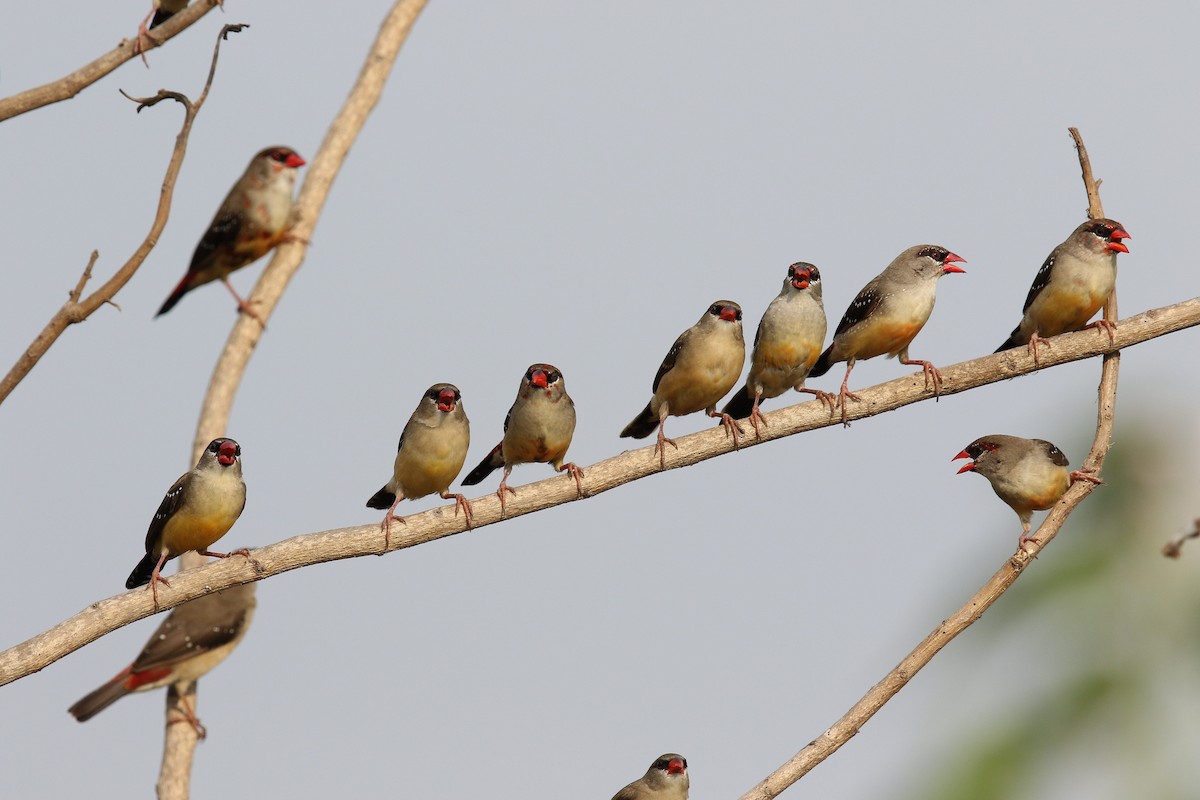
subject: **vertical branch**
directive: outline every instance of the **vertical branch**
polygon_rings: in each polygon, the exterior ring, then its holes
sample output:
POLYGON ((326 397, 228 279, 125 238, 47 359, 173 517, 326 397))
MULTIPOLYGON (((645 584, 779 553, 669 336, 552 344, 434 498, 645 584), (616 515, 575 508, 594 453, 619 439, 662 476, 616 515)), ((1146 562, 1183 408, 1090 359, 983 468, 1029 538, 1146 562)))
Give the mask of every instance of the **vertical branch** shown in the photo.
MULTIPOLYGON (((1036 531, 1032 549, 1018 548, 1017 552, 964 604, 918 644, 908 655, 836 722, 783 765, 742 796, 739 800, 772 800, 845 744, 942 649, 977 620, 1012 586, 1023 571, 1057 534, 1069 515, 1096 486, 1090 482, 1082 481, 1072 486, 1036 531)), ((1085 467, 1098 472, 1111 445, 1119 363, 1119 350, 1104 356, 1099 392, 1097 427, 1092 447, 1084 463, 1085 467)), ((1072 128, 1089 203, 1089 213, 1092 218, 1103 217, 1098 190, 1082 140, 1077 130, 1072 128)), ((1115 289, 1104 314, 1115 313, 1115 289)))
MULTIPOLYGON (((291 231, 291 241, 278 247, 252 294, 262 319, 268 318, 291 279, 302 264, 305 250, 335 179, 351 147, 379 99, 393 65, 426 0, 397 0, 385 18, 350 94, 329 127, 323 143, 312 160, 294 208, 296 223, 291 231)), ((234 398, 252 353, 265 329, 257 320, 240 314, 214 370, 201 411, 193 444, 193 461, 212 439, 225 434, 234 398)), ((191 766, 198 735, 191 725, 169 724, 181 703, 196 711, 196 683, 189 686, 172 687, 167 699, 167 720, 158 788, 159 800, 187 800, 191 766)), ((180 571, 203 564, 205 557, 188 552, 180 558, 180 571)))

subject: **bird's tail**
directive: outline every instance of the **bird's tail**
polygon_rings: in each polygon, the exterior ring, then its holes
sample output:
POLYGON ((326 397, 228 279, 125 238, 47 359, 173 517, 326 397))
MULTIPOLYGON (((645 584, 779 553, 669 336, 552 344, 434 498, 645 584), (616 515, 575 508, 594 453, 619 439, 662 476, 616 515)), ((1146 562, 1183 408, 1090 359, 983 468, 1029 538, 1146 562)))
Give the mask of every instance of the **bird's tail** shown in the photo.
POLYGON ((809 377, 819 377, 826 374, 835 362, 832 357, 832 345, 825 350, 817 360, 808 374, 809 377))
POLYGON ((78 721, 83 722, 88 720, 131 691, 125 684, 130 672, 130 668, 126 668, 111 680, 88 694, 71 706, 68 710, 78 721))
POLYGON ((188 276, 185 276, 170 294, 156 314, 156 317, 164 314, 171 310, 192 287, 189 283, 188 276))
POLYGON ((749 385, 747 385, 735 392, 722 410, 722 412, 736 419, 743 419, 749 417, 753 408, 754 395, 750 390, 749 385))
POLYGON ((366 506, 375 509, 389 509, 396 501, 396 494, 388 489, 386 484, 367 501, 366 506))
POLYGON ((659 423, 658 419, 651 409, 649 402, 640 414, 622 430, 620 437, 624 438, 629 437, 639 439, 647 437, 654 432, 659 423))
POLYGON ((151 29, 161 24, 174 15, 174 12, 166 11, 161 8, 156 9, 152 20, 149 26, 151 29))
POLYGON ((126 589, 132 589, 149 583, 156 565, 161 554, 157 555, 152 552, 148 552, 135 567, 127 579, 126 584, 126 589))
POLYGON ((1026 342, 1026 337, 1022 336, 1019 324, 1012 332, 1009 338, 998 348, 993 353, 997 353, 1019 346, 1026 342))
POLYGON ((465 486, 478 484, 494 471, 504 466, 502 447, 502 443, 496 446, 460 483, 465 486))

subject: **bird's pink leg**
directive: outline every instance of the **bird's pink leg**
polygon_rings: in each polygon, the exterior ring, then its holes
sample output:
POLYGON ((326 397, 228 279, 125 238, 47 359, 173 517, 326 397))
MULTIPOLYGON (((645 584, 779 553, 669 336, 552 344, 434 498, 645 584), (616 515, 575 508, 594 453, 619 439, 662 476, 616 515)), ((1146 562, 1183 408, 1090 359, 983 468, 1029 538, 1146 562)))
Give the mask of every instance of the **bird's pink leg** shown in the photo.
MULTIPOLYGON (((859 403, 860 397, 848 390, 848 379, 854 365, 854 359, 849 359, 847 369, 838 396, 838 404, 841 408, 841 414, 843 425, 849 428, 849 422, 847 418, 846 400, 851 399, 859 403)), ((831 416, 834 411, 831 407, 831 416)))
POLYGON ((906 353, 900 356, 900 363, 907 365, 918 365, 922 366, 926 388, 929 389, 932 381, 932 388, 935 395, 935 399, 940 398, 940 394, 942 386, 942 381, 941 374, 931 362, 923 360, 915 360, 909 359, 906 353))
POLYGON ((664 444, 670 444, 673 448, 677 449, 677 445, 675 441, 665 436, 664 430, 665 426, 665 421, 669 414, 669 408, 668 403, 664 402, 660 405, 660 410, 659 415, 660 419, 655 450, 660 455, 660 469, 665 469, 665 449, 664 444))
POLYGON ((574 478, 577 488, 578 497, 582 498, 584 496, 581 485, 581 478, 585 477, 584 471, 572 462, 568 462, 555 469, 559 472, 565 471, 574 478))
POLYGON ((819 390, 802 387, 799 387, 795 390, 802 393, 808 393, 814 395, 823 405, 827 407, 832 415, 835 405, 835 399, 836 395, 819 390))
POLYGON ((1018 543, 1018 548, 1025 551, 1025 544, 1031 542, 1035 544, 1040 544, 1040 540, 1038 538, 1029 536, 1031 525, 1027 522, 1023 522, 1022 525, 1023 531, 1018 543))
POLYGON ((1110 340, 1110 344, 1115 344, 1115 334, 1117 323, 1101 318, 1085 326, 1084 329, 1095 328, 1103 329, 1108 333, 1110 340))
POLYGON ((239 311, 257 320, 265 331, 266 326, 265 322, 261 316, 252 308, 252 304, 259 301, 254 300, 246 301, 237 292, 227 278, 221 278, 224 284, 236 300, 238 304, 239 311))
POLYGON ((384 553, 390 548, 390 526, 392 521, 396 520, 405 525, 407 524, 404 518, 395 514, 394 510, 400 501, 404 499, 404 496, 398 492, 395 500, 388 510, 381 524, 381 528, 385 534, 385 542, 384 553))
POLYGON ((1084 468, 1079 470, 1073 471, 1069 474, 1070 480, 1072 484, 1078 481, 1087 481, 1096 484, 1101 484, 1105 483, 1102 479, 1094 475, 1095 468, 1084 468))
POLYGON ((1040 336, 1036 329, 1030 338, 1028 346, 1028 350, 1032 357, 1035 363, 1035 368, 1040 366, 1038 356, 1038 347, 1043 344, 1047 346, 1051 344, 1049 340, 1040 336))
POLYGON ((507 485, 507 479, 511 472, 511 466, 506 465, 504 471, 500 484, 496 493, 499 498, 501 505, 501 512, 502 518, 506 513, 506 494, 511 494, 515 496, 515 490, 507 485))
POLYGON ((727 435, 732 437, 735 449, 739 449, 739 434, 744 435, 744 432, 733 418, 729 415, 723 412, 716 411, 715 406, 709 408, 706 412, 710 418, 719 418, 726 431, 727 435))
POLYGON ((173 719, 167 724, 173 724, 182 722, 186 722, 192 726, 197 735, 198 739, 204 740, 207 734, 206 729, 199 720, 187 697, 180 696, 178 706, 175 710, 181 715, 181 718, 173 719))
POLYGON ((151 42, 156 46, 160 43, 149 32, 147 25, 151 18, 155 14, 155 10, 152 5, 151 10, 142 21, 139 26, 134 45, 134 53, 140 56, 145 66, 148 68, 148 63, 145 53, 148 48, 145 42, 151 42))
POLYGON ((473 520, 471 504, 463 494, 457 494, 444 491, 438 495, 443 499, 455 499, 455 516, 457 516, 459 508, 463 510, 466 521, 467 528, 471 529, 473 520))
POLYGON ((161 582, 165 585, 169 586, 169 580, 161 576, 160 571, 168 559, 170 551, 164 548, 161 553, 160 558, 152 572, 150 583, 155 608, 158 609, 157 584, 161 582))
POLYGON ((769 426, 765 418, 761 413, 759 409, 759 404, 761 397, 761 391, 756 390, 751 412, 749 416, 749 420, 754 428, 757 439, 761 439, 760 427, 760 423, 764 426, 769 426))

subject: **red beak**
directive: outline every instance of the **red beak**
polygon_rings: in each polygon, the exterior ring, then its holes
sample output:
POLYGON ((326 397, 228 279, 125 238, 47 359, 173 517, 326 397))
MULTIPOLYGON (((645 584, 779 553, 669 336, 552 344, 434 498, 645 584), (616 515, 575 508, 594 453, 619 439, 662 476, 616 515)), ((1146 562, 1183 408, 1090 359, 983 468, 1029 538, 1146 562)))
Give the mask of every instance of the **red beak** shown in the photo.
POLYGON ((1123 229, 1118 229, 1109 236, 1113 241, 1106 243, 1106 249, 1113 251, 1127 253, 1129 252, 1128 247, 1119 240, 1129 238, 1133 238, 1123 229))
POLYGON ((292 168, 297 168, 306 164, 305 160, 297 154, 293 153, 286 158, 285 166, 292 168))
POLYGON ((943 269, 944 273, 965 273, 965 270, 959 267, 953 266, 954 263, 966 263, 966 260, 959 256, 953 253, 949 253, 943 261, 943 269))
POLYGON ((809 287, 809 282, 811 275, 810 271, 806 270, 794 272, 792 283, 793 286, 798 289, 805 289, 809 287))
MULTIPOLYGON (((970 461, 958 470, 956 474, 962 474, 963 472, 972 471, 975 469, 975 462, 970 461)), ((970 459, 971 457, 967 450, 965 449, 951 459, 952 461, 965 458, 970 459)))
POLYGON ((547 378, 545 372, 536 369, 531 376, 531 384, 538 387, 543 388, 547 388, 547 378))
POLYGON ((667 770, 668 774, 676 774, 684 772, 684 763, 679 759, 673 759, 669 761, 667 770))
POLYGON ((736 321, 736 310, 730 307, 723 307, 720 312, 720 318, 725 321, 730 322, 736 321))
POLYGON ((237 453, 237 446, 231 442, 225 442, 220 445, 218 456, 218 462, 225 466, 229 466, 236 461, 237 453))
POLYGON ((442 390, 439 394, 437 406, 440 411, 448 413, 454 411, 456 403, 454 392, 450 390, 442 390))

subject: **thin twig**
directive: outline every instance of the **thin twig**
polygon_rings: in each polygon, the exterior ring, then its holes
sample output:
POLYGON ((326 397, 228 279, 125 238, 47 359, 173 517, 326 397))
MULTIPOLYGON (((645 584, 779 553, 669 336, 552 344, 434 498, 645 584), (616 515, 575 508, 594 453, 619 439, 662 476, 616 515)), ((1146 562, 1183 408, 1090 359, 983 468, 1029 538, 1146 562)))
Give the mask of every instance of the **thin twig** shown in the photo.
MULTIPOLYGON (((969 627, 1009 589, 1027 566, 1056 536, 1069 515, 1097 486, 1089 481, 1079 481, 1070 488, 1036 531, 1031 548, 1019 546, 1016 552, 970 599, 919 643, 908 655, 833 725, 743 796, 739 800, 769 800, 776 797, 844 745, 947 644, 969 627)), ((1114 349, 1104 355, 1100 382, 1097 425, 1092 447, 1084 462, 1084 468, 1098 474, 1111 445, 1120 354, 1114 349)), ((1082 140, 1077 130, 1070 128, 1076 144, 1092 218, 1103 217, 1097 188, 1082 140)), ((1115 310, 1115 289, 1109 303, 1115 310)), ((1106 305, 1105 319, 1112 320, 1106 305)))
MULTIPOLYGON (((42 668, 117 628, 207 593, 322 562, 379 554, 382 538, 377 518, 367 524, 298 536, 252 551, 253 562, 241 557, 229 558, 172 576, 170 588, 160 589, 157 609, 146 589, 134 590, 96 602, 72 618, 0 654, 0 685, 15 681, 42 668)), ((1130 346, 1200 324, 1199 297, 1122 320, 1113 345, 1102 331, 1088 330, 1052 338, 1053 346, 1039 356, 1042 369, 1130 346)), ((507 501, 507 514, 502 521, 499 500, 493 492, 472 500, 474 532, 488 525, 578 500, 575 483, 570 476, 558 476, 521 487, 519 495, 507 501)), ((941 368, 946 385, 959 392, 1025 375, 1037 370, 1024 347, 941 368)), ((592 496, 660 472, 652 445, 585 466, 584 496, 592 496)), ((761 440, 750 437, 740 440, 741 451, 767 441, 841 423, 840 416, 834 417, 816 400, 768 412, 761 440)), ((879 414, 934 397, 924 385, 920 371, 861 391, 863 402, 851 404, 852 419, 879 414)), ((398 535, 393 529, 392 550, 411 547, 466 532, 464 520, 450 505, 408 516, 398 535)), ((678 450, 668 450, 667 468, 683 467, 733 451, 733 446, 720 426, 677 438, 678 450)), ((1073 503, 1084 491, 1077 486, 1068 493, 1063 503, 1073 503)))
MULTIPOLYGON (((41 107, 72 98, 91 85, 138 55, 135 50, 136 38, 124 40, 113 50, 63 78, 0 100, 0 122, 41 107)), ((201 0, 191 4, 183 11, 174 15, 163 24, 155 28, 151 47, 157 47, 181 33, 206 14, 217 4, 217 0, 201 0)))
MULTIPOLYGON (((240 314, 214 372, 201 412, 193 447, 193 462, 210 440, 225 433, 234 397, 254 349, 265 328, 265 322, 303 260, 307 244, 333 184, 349 150, 378 100, 400 50, 426 0, 398 0, 384 20, 352 90, 329 127, 324 141, 312 160, 295 205, 296 224, 291 230, 287 244, 279 246, 251 296, 264 323, 240 314)), ((159 800, 186 800, 197 734, 191 726, 169 724, 165 726, 163 755, 157 787, 159 800)), ((184 702, 196 713, 196 682, 185 687, 177 686, 167 696, 167 720, 173 719, 173 709, 184 702)), ((180 571, 204 564, 205 557, 189 552, 180 558, 180 571)))
POLYGON ((1191 539, 1200 538, 1200 517, 1193 522, 1194 527, 1193 531, 1173 539, 1163 546, 1162 550, 1162 554, 1166 557, 1174 559, 1180 559, 1182 548, 1186 541, 1191 539))
MULTIPOLYGON (((111 301, 116 294, 133 276, 155 246, 169 218, 175 185, 183 162, 193 122, 208 95, 215 72, 221 42, 227 33, 241 31, 242 25, 225 25, 218 36, 207 80, 199 99, 194 104, 182 93, 162 91, 152 98, 127 98, 138 104, 137 111, 166 99, 178 101, 185 109, 184 119, 161 186, 159 203, 149 232, 132 256, 109 280, 89 296, 81 300, 71 293, 68 300, 54 315, 0 382, 0 405, 5 400, 69 326, 87 319, 96 309, 111 301)), ((76 289, 81 293, 98 255, 95 251, 76 289)))

